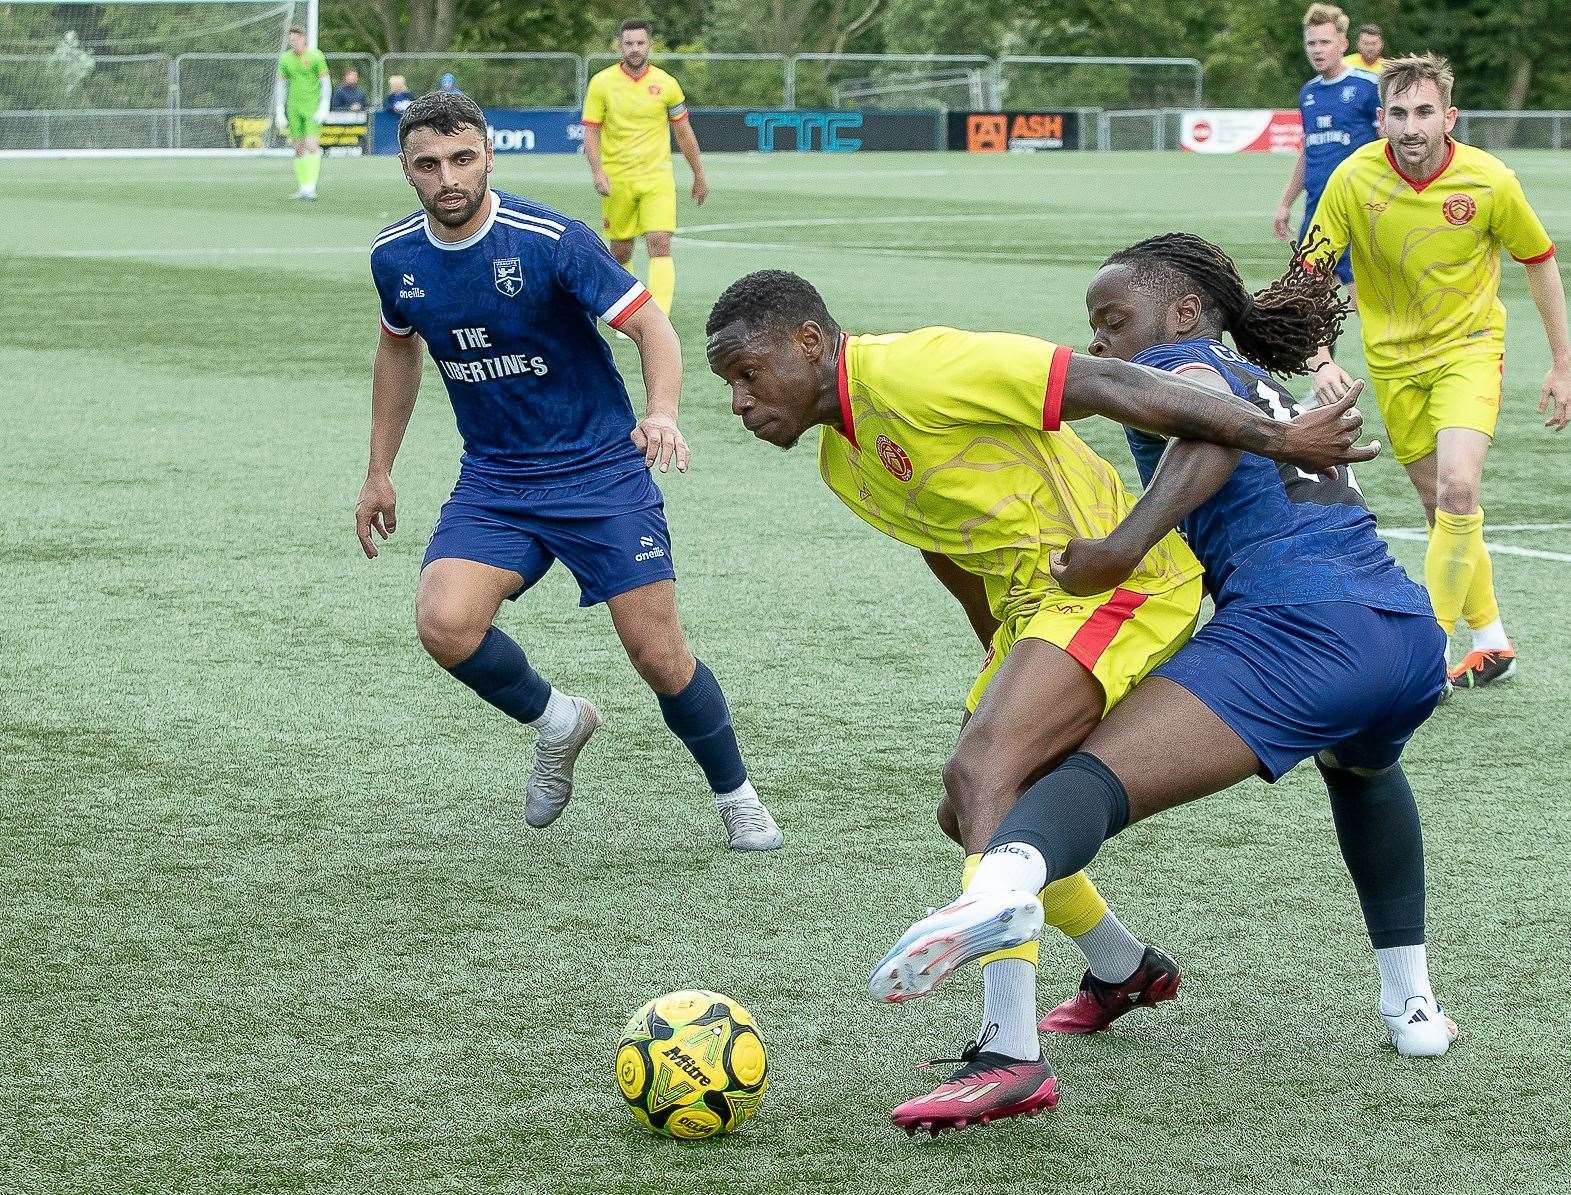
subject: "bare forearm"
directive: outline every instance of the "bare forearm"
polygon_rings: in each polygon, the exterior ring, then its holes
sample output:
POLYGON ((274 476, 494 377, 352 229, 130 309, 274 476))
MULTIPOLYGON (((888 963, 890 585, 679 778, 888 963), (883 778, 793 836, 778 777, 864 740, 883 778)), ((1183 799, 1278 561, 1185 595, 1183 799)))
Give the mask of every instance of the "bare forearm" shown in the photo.
POLYGON ((592 175, 600 172, 602 168, 602 163, 600 141, 600 132, 597 126, 585 124, 583 128, 584 136, 584 152, 592 175))
POLYGON ((418 339, 412 336, 406 341, 398 341, 384 333, 373 362, 371 431, 368 475, 390 474, 415 406, 421 377, 421 349, 418 339))
POLYGON ((1281 201, 1281 206, 1290 208, 1297 197, 1303 190, 1303 183, 1305 171, 1305 155, 1301 150, 1296 159, 1281 201))
POLYGON ((677 416, 683 371, 680 341, 667 316, 651 301, 646 301, 620 329, 634 341, 639 351, 646 392, 646 416, 663 415, 675 420, 677 416))
POLYGON ((1171 531, 1180 525, 1186 517, 1216 494, 1232 474, 1240 458, 1239 450, 1207 442, 1179 440, 1169 446, 1143 495, 1129 513, 1107 537, 1106 545, 1133 568, 1171 531))
POLYGON ((684 120, 674 126, 674 133, 677 144, 695 179, 702 179, 704 174, 699 145, 688 121, 684 120))
POLYGON ((1552 256, 1546 260, 1526 265, 1525 269, 1530 292, 1541 317, 1552 359, 1556 365, 1571 365, 1571 335, 1568 335, 1566 297, 1556 258, 1552 256))
POLYGON ((1124 425, 1165 437, 1209 442, 1273 457, 1288 448, 1287 424, 1277 422, 1241 400, 1184 381, 1169 373, 1115 360, 1073 354, 1067 372, 1062 409, 1065 420, 1098 413, 1124 425))
POLYGON ((988 604, 985 586, 981 578, 965 570, 949 558, 941 554, 923 550, 922 555, 929 568, 961 605, 974 632, 984 647, 989 646, 999 625, 988 604))

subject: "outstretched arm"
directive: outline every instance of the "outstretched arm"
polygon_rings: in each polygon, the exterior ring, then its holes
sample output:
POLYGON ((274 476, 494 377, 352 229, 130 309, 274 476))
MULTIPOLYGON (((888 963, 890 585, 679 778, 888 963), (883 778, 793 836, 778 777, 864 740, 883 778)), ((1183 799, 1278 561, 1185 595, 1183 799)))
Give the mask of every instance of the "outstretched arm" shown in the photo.
POLYGON ((945 587, 960 603, 972 628, 984 648, 989 647, 999 624, 993 615, 987 600, 985 585, 980 577, 963 569, 947 556, 923 550, 922 555, 929 568, 945 587))
POLYGON ((1380 451, 1378 441, 1360 447, 1363 420, 1355 405, 1363 383, 1357 382, 1341 400, 1315 408, 1289 421, 1275 420, 1244 401, 1184 381, 1169 373, 1112 359, 1071 354, 1065 378, 1060 416, 1067 421, 1098 413, 1132 428, 1167 437, 1205 441, 1255 453, 1317 473, 1339 465, 1370 460, 1380 451))

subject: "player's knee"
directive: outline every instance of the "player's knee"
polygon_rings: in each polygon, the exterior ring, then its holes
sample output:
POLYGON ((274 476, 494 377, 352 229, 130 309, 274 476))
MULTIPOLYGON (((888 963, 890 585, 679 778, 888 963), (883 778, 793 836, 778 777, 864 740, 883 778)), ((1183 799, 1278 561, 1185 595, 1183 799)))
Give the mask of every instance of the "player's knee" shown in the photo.
POLYGON ((696 663, 683 638, 678 635, 650 637, 625 645, 630 660, 636 672, 655 692, 670 695, 680 692, 691 679, 696 663))
POLYGON ((946 794, 939 804, 936 815, 938 824, 942 832, 949 838, 958 843, 963 843, 960 821, 951 798, 946 794))
POLYGON ((944 766, 942 776, 946 796, 945 800, 956 820, 957 826, 963 824, 970 813, 984 806, 989 806, 1001 798, 1010 796, 1010 779, 995 754, 975 735, 961 740, 944 766))
POLYGON ((421 603, 416 608, 416 629, 422 645, 435 661, 444 668, 456 667, 475 653, 489 628, 489 623, 481 625, 457 608, 433 603, 421 603))
POLYGON ((646 237, 646 243, 648 252, 651 257, 669 256, 671 249, 671 234, 664 232, 649 232, 646 237))
POLYGON ((632 241, 612 241, 609 246, 613 256, 621 265, 626 265, 632 260, 634 249, 632 241))
POLYGON ((1471 468, 1464 464, 1443 466, 1438 473, 1436 488, 1436 504, 1440 510, 1457 515, 1468 515, 1477 512, 1479 501, 1480 480, 1471 468))

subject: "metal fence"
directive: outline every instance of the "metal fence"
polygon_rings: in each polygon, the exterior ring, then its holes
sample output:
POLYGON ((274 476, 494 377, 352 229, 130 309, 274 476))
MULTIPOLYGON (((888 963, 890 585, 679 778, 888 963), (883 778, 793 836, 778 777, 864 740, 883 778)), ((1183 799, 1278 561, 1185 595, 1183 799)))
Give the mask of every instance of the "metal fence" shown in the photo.
MULTIPOLYGON (((586 63, 580 55, 563 52, 522 52, 514 53, 416 53, 383 55, 379 63, 383 84, 396 75, 405 78, 409 90, 418 95, 437 90, 444 75, 452 74, 456 87, 484 106, 567 108, 578 107, 587 84, 586 63)), ((376 98, 379 103, 383 93, 379 89, 376 98)))
MULTIPOLYGON (((1180 109, 1204 106, 1205 67, 1194 58, 944 55, 674 53, 656 59, 673 67, 694 107, 947 109, 980 110, 1079 109, 1086 143, 1100 150, 1177 149, 1180 109)), ((0 148, 220 148, 234 143, 234 121, 263 119, 271 113, 276 54, 88 55, 0 54, 0 148)), ((577 108, 593 71, 616 61, 615 56, 548 52, 359 55, 328 54, 336 82, 350 65, 359 70, 371 107, 379 107, 395 75, 417 94, 436 89, 444 75, 486 107, 577 108)), ((1571 112, 1462 112, 1456 129, 1458 139, 1492 150, 1571 148, 1571 112)))
POLYGON ((1145 110, 1182 106, 1203 106, 1204 66, 1198 59, 1183 57, 1153 58, 1040 56, 1007 55, 998 59, 994 69, 994 106, 1001 109, 1058 109, 1087 107, 1108 110, 1145 110))
MULTIPOLYGON (((677 75, 688 104, 697 107, 795 108, 792 59, 782 54, 752 53, 673 53, 659 55, 658 64, 665 66, 674 64, 673 73, 677 75)), ((587 57, 586 67, 589 77, 618 61, 618 56, 610 54, 594 54, 587 57)))

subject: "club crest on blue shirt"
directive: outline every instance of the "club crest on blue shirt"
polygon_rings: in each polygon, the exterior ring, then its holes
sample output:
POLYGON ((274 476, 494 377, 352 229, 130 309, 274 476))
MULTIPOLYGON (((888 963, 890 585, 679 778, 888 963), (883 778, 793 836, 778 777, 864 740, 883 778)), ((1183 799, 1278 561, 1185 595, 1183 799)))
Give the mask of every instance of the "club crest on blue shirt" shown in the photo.
POLYGON ((523 274, 520 258, 493 259, 493 274, 495 287, 500 293, 509 298, 516 297, 523 289, 523 274))

